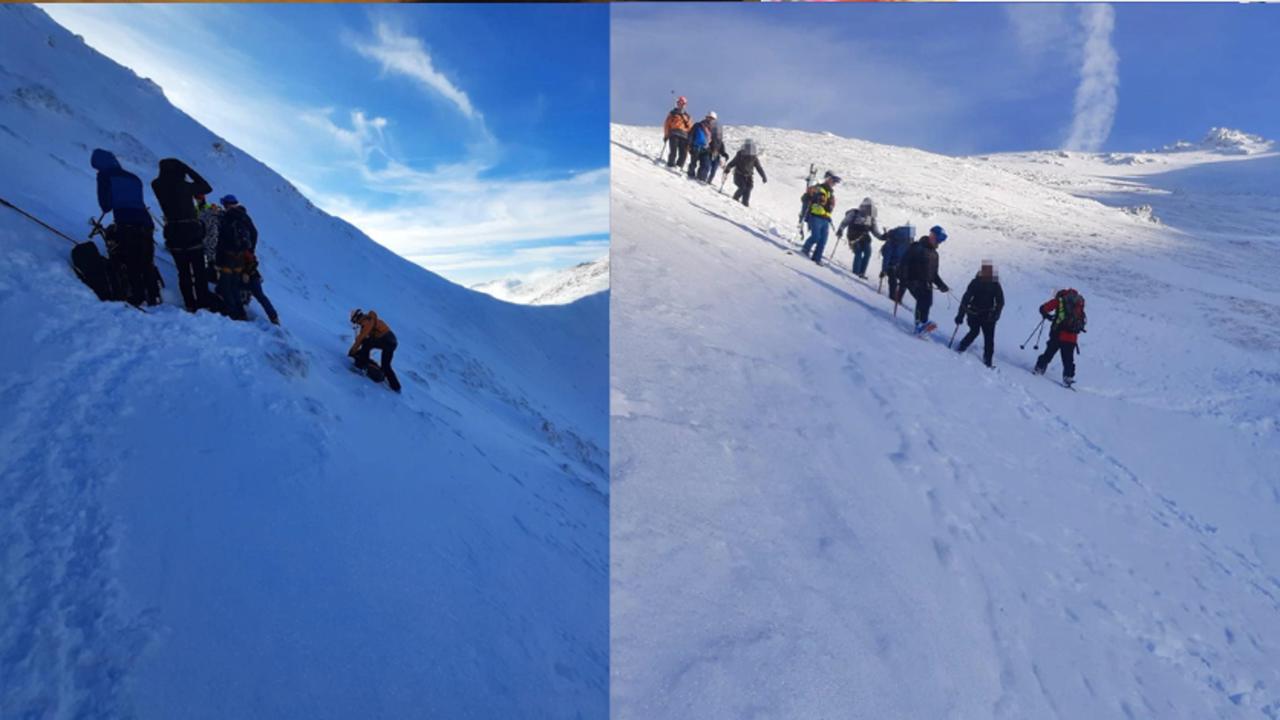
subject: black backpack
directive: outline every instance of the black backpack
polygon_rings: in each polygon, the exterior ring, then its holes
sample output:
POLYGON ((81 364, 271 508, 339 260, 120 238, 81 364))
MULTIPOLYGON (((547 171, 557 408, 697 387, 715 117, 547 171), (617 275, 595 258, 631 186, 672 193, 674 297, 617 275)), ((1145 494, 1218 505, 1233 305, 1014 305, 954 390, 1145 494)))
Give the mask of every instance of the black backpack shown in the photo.
POLYGON ((96 244, 92 240, 75 244, 71 253, 71 260, 76 275, 103 301, 123 300, 127 294, 124 280, 113 263, 102 256, 96 244))

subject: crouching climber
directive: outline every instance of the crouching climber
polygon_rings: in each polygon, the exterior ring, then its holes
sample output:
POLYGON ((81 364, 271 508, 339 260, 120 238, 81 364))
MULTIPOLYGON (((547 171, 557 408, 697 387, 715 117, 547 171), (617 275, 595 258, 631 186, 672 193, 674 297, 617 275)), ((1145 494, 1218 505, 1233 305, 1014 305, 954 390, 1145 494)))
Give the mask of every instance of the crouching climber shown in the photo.
POLYGON ((401 391, 401 386, 392 367, 393 356, 397 346, 396 336, 385 322, 378 317, 375 311, 365 312, 357 308, 351 312, 350 321, 358 330, 355 341, 347 354, 355 359, 355 366, 363 370, 369 364, 371 352, 376 349, 381 351, 381 367, 389 387, 397 393, 401 391))

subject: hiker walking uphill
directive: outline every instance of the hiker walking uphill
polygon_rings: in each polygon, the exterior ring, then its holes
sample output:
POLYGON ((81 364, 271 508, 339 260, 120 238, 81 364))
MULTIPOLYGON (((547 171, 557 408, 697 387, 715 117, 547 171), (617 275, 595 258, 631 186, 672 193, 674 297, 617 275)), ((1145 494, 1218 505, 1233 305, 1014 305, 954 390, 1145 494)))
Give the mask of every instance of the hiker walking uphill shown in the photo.
POLYGON ((847 227, 848 231, 848 241, 853 254, 852 272, 863 280, 867 279, 866 270, 871 254, 871 238, 884 239, 876 226, 877 210, 870 197, 864 199, 859 206, 848 211, 837 230, 837 238, 841 238, 847 227))
POLYGON ((357 368, 364 370, 369 363, 372 350, 381 350, 381 369, 390 388, 399 394, 401 386, 392 367, 393 356, 398 344, 396 337, 387 324, 379 318, 376 312, 371 310, 367 312, 357 309, 352 311, 350 318, 352 324, 357 326, 357 335, 348 355, 354 358, 357 368))
POLYGON ((1074 289, 1068 288, 1059 291, 1048 301, 1040 306, 1040 312, 1043 319, 1051 323, 1050 334, 1044 353, 1038 357, 1034 370, 1035 374, 1044 374, 1054 355, 1060 352, 1063 366, 1063 384, 1069 387, 1074 383, 1075 370, 1074 355, 1078 346, 1078 334, 1086 331, 1085 299, 1074 289))
POLYGON ((689 134, 694 122, 685 110, 687 99, 681 95, 677 100, 675 108, 670 111, 664 123, 663 133, 664 139, 668 147, 667 167, 683 167, 687 157, 689 134))
POLYGON ((708 114, 716 121, 713 127, 712 139, 710 149, 711 162, 706 181, 708 183, 712 183, 723 161, 729 160, 729 156, 725 149, 725 144, 723 136, 723 126, 719 123, 717 114, 714 111, 708 114))
POLYGON ((128 285, 125 299, 136 307, 144 302, 154 306, 160 302, 158 281, 159 275, 154 265, 154 223, 144 202, 142 181, 135 175, 124 170, 115 156, 107 150, 95 149, 91 155, 91 166, 97 170, 97 199, 103 214, 112 213, 112 222, 103 232, 109 261, 116 266, 128 285))
POLYGON ((824 175, 824 182, 807 189, 803 197, 804 207, 800 218, 809 225, 810 235, 802 247, 802 253, 821 266, 821 263, 832 221, 831 214, 835 205, 834 186, 842 180, 829 170, 824 175))
POLYGON ((758 172, 763 182, 767 184, 767 178, 759 159, 756 146, 753 140, 747 139, 734 157, 725 167, 725 173, 732 173, 736 190, 732 198, 748 207, 754 182, 754 173, 758 172))
POLYGON ((900 281, 901 271, 901 263, 914 239, 915 228, 911 225, 902 225, 885 232, 881 237, 885 244, 881 248, 882 265, 880 275, 881 279, 887 278, 889 287, 889 297, 896 302, 900 299, 902 291, 900 281))
POLYGON ((164 235, 166 248, 170 251, 178 272, 179 288, 189 313, 209 306, 209 294, 204 253, 205 228, 197 218, 195 197, 211 192, 212 188, 200 175, 180 160, 166 157, 159 162, 159 176, 150 184, 164 214, 164 235))
MULTIPOLYGON (((910 292, 915 301, 915 333, 919 334, 930 332, 937 326, 929 320, 929 313, 932 303, 934 286, 946 293, 950 289, 938 275, 938 246, 947 239, 947 235, 940 226, 933 226, 928 234, 910 246, 902 262, 902 276, 899 290, 901 294, 903 286, 910 292)), ((897 296, 896 301, 901 302, 901 296, 897 296)))
POLYGON ((988 367, 993 367, 994 341, 995 326, 999 319, 1004 305, 1004 294, 993 267, 989 261, 984 261, 978 274, 969 284, 962 298, 955 320, 957 327, 967 318, 968 331, 956 349, 958 353, 964 353, 981 332, 983 339, 983 362, 988 367))
MULTIPOLYGON (((694 125, 689 134, 689 163, 687 175, 690 179, 696 179, 703 182, 709 182, 713 150, 717 142, 716 137, 719 131, 716 112, 711 111, 705 118, 694 125)), ((719 144, 723 144, 722 139, 719 144)))

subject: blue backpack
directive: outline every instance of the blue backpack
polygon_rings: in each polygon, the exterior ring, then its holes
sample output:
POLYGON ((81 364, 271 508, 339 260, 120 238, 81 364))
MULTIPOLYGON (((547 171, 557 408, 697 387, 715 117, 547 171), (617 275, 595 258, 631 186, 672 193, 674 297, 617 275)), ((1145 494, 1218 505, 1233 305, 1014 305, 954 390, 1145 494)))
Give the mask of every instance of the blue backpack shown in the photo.
POLYGON ((696 148, 702 148, 708 146, 709 134, 705 126, 702 122, 695 125, 692 140, 692 146, 696 148))

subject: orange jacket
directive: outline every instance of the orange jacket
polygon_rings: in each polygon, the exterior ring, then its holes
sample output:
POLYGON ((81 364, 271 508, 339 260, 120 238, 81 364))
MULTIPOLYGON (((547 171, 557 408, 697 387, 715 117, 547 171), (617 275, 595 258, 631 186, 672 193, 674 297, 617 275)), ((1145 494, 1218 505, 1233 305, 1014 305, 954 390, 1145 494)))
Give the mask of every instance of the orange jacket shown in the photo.
POLYGON ((359 323, 360 329, 348 354, 354 354, 365 340, 369 338, 378 338, 390 332, 389 326, 377 316, 376 312, 372 310, 364 314, 359 323))
POLYGON ((687 136, 693 125, 693 121, 688 113, 678 110, 672 110, 668 115, 664 123, 664 139, 669 139, 673 134, 682 138, 687 136))

